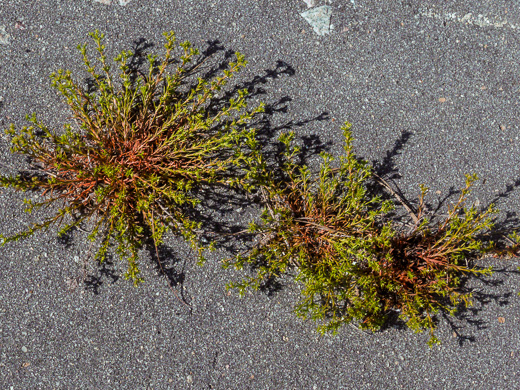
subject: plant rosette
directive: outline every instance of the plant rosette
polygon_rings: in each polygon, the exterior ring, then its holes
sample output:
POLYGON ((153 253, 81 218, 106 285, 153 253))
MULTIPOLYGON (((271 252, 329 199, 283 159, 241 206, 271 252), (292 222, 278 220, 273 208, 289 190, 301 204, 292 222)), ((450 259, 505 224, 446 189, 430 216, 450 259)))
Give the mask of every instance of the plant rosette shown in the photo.
POLYGON ((236 62, 230 62, 221 75, 208 79, 193 77, 204 60, 196 61, 200 53, 187 42, 179 43, 182 53, 177 60, 173 56, 177 43, 173 32, 165 33, 165 55, 160 61, 156 55, 148 55, 148 71, 144 73, 131 66, 133 53, 125 50, 113 60, 118 69, 118 78, 113 76, 112 68, 106 59, 103 33, 91 33, 99 56, 97 65, 91 64, 85 44, 78 47, 90 77, 91 85, 87 87, 75 82, 70 71, 59 70, 51 76, 53 86, 62 94, 71 110, 74 123, 64 125, 65 131, 61 134, 50 130, 33 115, 26 118, 32 123, 17 132, 13 124, 6 132, 12 137, 12 153, 29 156, 33 169, 30 173, 13 176, 0 176, 0 185, 22 191, 39 191, 44 197, 44 201, 25 200, 28 212, 55 204, 61 206, 56 214, 10 237, 2 236, 3 244, 25 238, 39 230, 58 224, 60 236, 85 222, 93 226, 88 238, 100 244, 95 258, 103 262, 111 243, 120 258, 128 260, 128 270, 125 276, 136 284, 142 280, 138 265, 138 252, 151 235, 156 250, 167 231, 182 235, 197 252, 202 262, 205 249, 211 249, 212 245, 202 245, 197 237, 202 225, 190 216, 191 210, 199 204, 198 190, 217 185, 249 187, 251 182, 241 168, 252 164, 258 153, 254 130, 248 124, 254 115, 263 111, 263 104, 248 112, 246 100, 247 90, 239 90, 233 97, 217 99, 219 93, 233 75, 247 64, 242 54, 236 52, 236 62), (177 64, 175 71, 170 71, 171 64, 177 64))

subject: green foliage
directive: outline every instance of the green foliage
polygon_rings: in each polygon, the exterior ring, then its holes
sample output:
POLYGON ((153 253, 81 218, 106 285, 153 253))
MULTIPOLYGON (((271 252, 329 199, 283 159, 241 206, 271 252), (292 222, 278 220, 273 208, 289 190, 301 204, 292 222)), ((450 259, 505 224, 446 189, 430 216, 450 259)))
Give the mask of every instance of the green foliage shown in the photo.
MULTIPOLYGON (((254 132, 248 125, 254 115, 263 111, 263 105, 247 112, 245 90, 239 90, 233 98, 219 98, 219 93, 233 75, 247 64, 240 52, 221 74, 211 79, 195 78, 198 53, 189 42, 179 44, 182 53, 176 61, 173 54, 177 41, 173 32, 165 33, 165 53, 162 59, 155 55, 148 55, 148 71, 144 74, 130 66, 133 53, 124 51, 114 59, 119 75, 117 82, 106 58, 102 35, 97 31, 91 34, 99 56, 97 65, 91 64, 85 44, 78 47, 93 84, 87 88, 75 81, 70 71, 59 70, 51 76, 53 86, 62 94, 72 111, 73 124, 65 124, 63 133, 51 131, 33 115, 26 117, 31 124, 17 132, 13 124, 6 132, 12 137, 12 152, 29 157, 36 174, 0 176, 0 186, 41 193, 43 201, 24 200, 28 212, 56 204, 58 211, 52 216, 10 237, 0 236, 2 244, 28 237, 39 230, 58 224, 60 236, 80 224, 91 224, 90 240, 99 242, 96 258, 103 262, 112 244, 120 258, 129 261, 126 276, 136 284, 141 281, 137 254, 151 235, 156 249, 167 232, 182 235, 196 251, 201 262, 205 251, 214 245, 203 246, 198 239, 202 225, 191 217, 200 200, 198 190, 221 185, 258 192, 263 208, 260 220, 250 223, 249 231, 258 238, 252 249, 225 263, 240 269, 247 265, 254 266, 255 275, 239 283, 230 283, 243 293, 247 287, 258 288, 273 278, 286 274, 294 275, 301 288, 301 298, 295 308, 298 315, 318 321, 320 332, 335 331, 344 324, 356 322, 363 328, 374 330, 381 328, 392 312, 398 312, 402 320, 414 331, 431 330, 430 343, 436 342, 434 315, 440 311, 453 315, 460 304, 471 305, 471 294, 462 288, 464 274, 491 274, 491 269, 478 269, 468 261, 489 250, 481 235, 492 228, 493 206, 481 211, 465 205, 477 176, 468 176, 458 199, 445 216, 428 215, 423 201, 429 190, 422 185, 415 214, 395 193, 398 203, 383 199, 368 190, 368 183, 381 182, 370 166, 353 153, 350 125, 343 127, 345 140, 344 153, 338 160, 323 152, 321 168, 317 174, 298 162, 299 148, 295 146, 292 132, 279 137, 283 147, 282 165, 277 170, 267 165, 254 132), (409 220, 395 220, 393 210, 402 205, 409 213, 409 220), (172 63, 177 64, 173 72, 168 71, 172 63)), ((507 250, 516 255, 520 244, 519 236, 515 232, 509 239, 515 245, 507 250)))
POLYGON ((97 66, 89 60, 86 45, 77 46, 94 86, 92 90, 75 81, 70 71, 59 70, 51 76, 52 84, 63 96, 71 109, 75 124, 65 124, 65 130, 61 135, 50 130, 33 115, 27 118, 31 123, 18 133, 13 125, 6 132, 12 136, 12 152, 30 157, 37 175, 0 176, 0 185, 23 191, 40 191, 45 199, 40 202, 26 201, 28 212, 57 203, 60 208, 56 215, 11 237, 2 237, 3 244, 23 238, 54 224, 60 225, 59 235, 84 222, 91 222, 94 228, 88 237, 93 241, 99 238, 102 242, 96 256, 102 262, 112 242, 116 244, 116 253, 129 264, 126 276, 137 284, 141 279, 138 266, 138 250, 143 247, 148 230, 156 246, 161 243, 167 230, 182 235, 197 251, 201 260, 204 249, 196 237, 201 224, 189 218, 189 210, 198 205, 197 189, 217 184, 249 187, 249 177, 240 174, 241 167, 251 164, 258 154, 254 131, 246 125, 256 113, 263 111, 263 106, 246 112, 246 90, 239 90, 237 95, 216 108, 212 104, 220 91, 234 74, 247 64, 242 54, 236 52, 236 62, 230 62, 221 75, 209 80, 199 78, 187 86, 199 64, 193 64, 199 53, 189 42, 179 43, 182 53, 177 61, 173 56, 177 41, 173 32, 165 33, 165 54, 161 61, 156 55, 148 55, 148 72, 144 74, 130 66, 131 52, 125 50, 114 59, 119 75, 118 81, 113 77, 112 67, 106 59, 103 35, 97 31, 91 34, 100 58, 97 66), (173 73, 169 71, 171 63, 178 63, 173 73))
POLYGON ((296 307, 297 315, 319 321, 319 332, 335 331, 343 324, 358 321, 361 327, 373 330, 380 329, 391 311, 397 311, 410 328, 416 331, 431 329, 431 342, 435 342, 433 315, 440 310, 452 315, 459 304, 471 304, 471 294, 460 291, 462 274, 490 274, 490 269, 483 270, 464 265, 465 260, 486 250, 478 235, 492 227, 493 206, 481 213, 473 207, 465 208, 467 197, 476 177, 468 176, 457 203, 450 208, 447 216, 435 221, 425 216, 424 199, 428 188, 421 187, 418 215, 412 214, 414 223, 391 220, 390 213, 395 204, 368 193, 367 184, 373 177, 370 165, 356 157, 352 150, 352 138, 348 124, 343 128, 345 139, 344 154, 337 162, 329 154, 322 154, 323 161, 319 174, 313 175, 309 168, 296 162, 299 148, 292 146, 293 134, 285 134, 280 139, 285 149, 285 161, 281 175, 275 175, 263 165, 262 175, 254 166, 256 178, 261 181, 264 207, 260 222, 251 223, 250 232, 257 235, 257 241, 251 250, 227 261, 226 266, 234 265, 238 269, 251 264, 256 274, 240 283, 228 284, 243 293, 247 287, 258 288, 268 281, 285 273, 292 273, 301 287, 301 298, 296 307))

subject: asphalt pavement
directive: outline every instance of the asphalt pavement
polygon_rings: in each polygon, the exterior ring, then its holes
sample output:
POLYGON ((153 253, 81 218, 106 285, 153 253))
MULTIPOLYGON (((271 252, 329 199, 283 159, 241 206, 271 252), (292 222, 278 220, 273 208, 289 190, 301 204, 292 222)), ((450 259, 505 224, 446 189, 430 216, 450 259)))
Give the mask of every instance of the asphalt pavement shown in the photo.
MULTIPOLYGON (((174 30, 180 40, 189 40, 202 50, 213 51, 214 65, 236 50, 246 55, 249 65, 236 80, 250 89, 252 106, 263 100, 270 109, 262 125, 273 134, 292 129, 309 151, 310 166, 320 160, 314 152, 325 149, 336 155, 342 150, 341 123, 351 121, 357 155, 372 161, 382 174, 412 200, 423 183, 431 188, 431 202, 445 207, 454 198, 446 195, 464 184, 464 173, 477 173, 481 179, 471 198, 483 206, 495 201, 501 211, 500 224, 505 227, 519 225, 520 185, 519 149, 520 3, 513 1, 432 0, 428 1, 322 0, 156 0, 104 1, 80 0, 0 0, 0 128, 25 125, 24 115, 35 112, 47 124, 59 129, 71 114, 50 84, 49 75, 62 67, 86 78, 76 46, 89 40, 88 33, 96 29, 105 33, 109 58, 126 48, 160 52, 164 31, 174 30), (315 29, 302 13, 325 6, 318 15, 323 18, 315 29)), ((221 269, 219 261, 230 253, 218 250, 203 267, 196 266, 193 255, 180 239, 169 239, 170 256, 165 265, 178 280, 176 290, 191 306, 191 311, 175 297, 146 251, 140 260, 146 282, 136 289, 121 276, 126 267, 116 259, 101 267, 83 262, 90 247, 81 231, 68 240, 59 240, 52 229, 0 249, 0 389, 275 389, 512 389, 520 387, 520 280, 517 260, 482 259, 481 263, 494 265, 497 272, 489 279, 470 281, 475 289, 475 306, 454 318, 439 317, 438 336, 443 344, 428 348, 428 333, 417 334, 396 324, 373 334, 346 325, 336 336, 318 336, 313 323, 301 321, 292 312, 299 288, 284 278, 280 291, 249 293, 243 298, 225 290, 225 282, 239 279, 243 273, 221 269)), ((39 218, 22 213, 23 194, 0 190, 0 224, 3 235, 13 234, 39 218)), ((26 164, 22 157, 10 155, 8 137, 0 138, 0 172, 14 173, 26 164)), ((254 208, 228 206, 225 217, 246 223, 255 213, 254 208)))

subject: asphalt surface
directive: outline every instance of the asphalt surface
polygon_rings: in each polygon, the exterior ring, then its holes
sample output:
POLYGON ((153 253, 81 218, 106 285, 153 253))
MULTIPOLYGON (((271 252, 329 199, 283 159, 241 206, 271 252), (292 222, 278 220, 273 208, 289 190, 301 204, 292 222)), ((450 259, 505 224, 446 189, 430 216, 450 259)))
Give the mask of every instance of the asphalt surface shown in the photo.
MULTIPOLYGON (((325 147, 335 154, 342 150, 340 123, 351 121, 357 154, 376 163, 380 172, 413 199, 421 182, 432 188, 431 202, 452 200, 443 196, 464 183, 463 173, 475 172, 485 181, 476 187, 473 198, 483 205, 496 201, 504 225, 516 224, 520 197, 518 118, 520 4, 515 1, 411 1, 333 0, 330 34, 319 36, 300 14, 308 9, 301 0, 157 1, 135 0, 106 4, 90 1, 30 1, 0 0, 0 71, 0 127, 24 125, 24 114, 35 112, 47 123, 58 128, 70 113, 48 81, 50 73, 62 67, 81 75, 83 65, 75 47, 88 40, 87 33, 97 28, 106 34, 109 57, 138 43, 147 50, 160 50, 163 31, 174 30, 180 40, 189 40, 200 49, 217 46, 216 61, 228 50, 244 52, 250 65, 237 79, 252 89, 251 105, 262 100, 272 108, 265 124, 273 133, 293 129, 312 151, 325 147)), ((178 301, 145 252, 141 261, 146 283, 136 289, 121 276, 125 266, 116 260, 102 268, 87 264, 85 284, 82 264, 89 247, 80 231, 68 242, 59 241, 52 230, 0 249, 0 389, 470 389, 511 389, 520 387, 520 308, 517 260, 482 260, 484 264, 494 264, 499 271, 488 281, 475 280, 476 306, 453 319, 439 318, 440 347, 427 347, 428 337, 394 325, 372 335, 347 326, 336 336, 318 336, 313 323, 297 319, 290 310, 299 292, 288 280, 279 292, 248 294, 242 299, 224 289, 227 281, 240 279, 240 272, 222 270, 218 262, 227 253, 217 252, 202 269, 196 265, 191 254, 180 240, 170 239, 171 256, 166 265, 184 281, 175 288, 192 305, 192 314, 178 301)), ((22 194, 0 191, 0 225, 4 234, 13 234, 39 217, 22 213, 22 194)), ((0 139, 0 172, 13 173, 24 166, 24 159, 10 154, 8 139, 0 139)), ((255 210, 229 207, 228 217, 246 222, 255 210)))

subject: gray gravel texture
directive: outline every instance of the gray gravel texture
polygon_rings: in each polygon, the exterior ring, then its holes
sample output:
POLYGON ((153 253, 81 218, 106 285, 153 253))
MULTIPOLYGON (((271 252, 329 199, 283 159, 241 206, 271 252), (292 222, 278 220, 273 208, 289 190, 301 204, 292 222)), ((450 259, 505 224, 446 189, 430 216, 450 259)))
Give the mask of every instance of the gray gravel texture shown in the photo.
MULTIPOLYGON (((473 193, 482 206, 496 200, 503 222, 515 223, 520 201, 518 118, 520 11, 518 2, 505 0, 488 1, 452 0, 407 1, 339 0, 331 1, 333 30, 328 35, 318 36, 300 14, 308 9, 305 1, 287 0, 95 1, 0 0, 0 75, 0 127, 24 125, 24 114, 36 112, 43 121, 58 128, 70 113, 50 85, 48 75, 60 67, 82 73, 82 62, 74 47, 87 41, 87 33, 97 28, 106 33, 109 56, 140 41, 160 47, 163 31, 174 29, 178 37, 204 49, 217 40, 221 59, 225 50, 244 52, 250 64, 238 79, 253 88, 252 104, 261 100, 272 106, 269 125, 274 132, 290 128, 313 149, 321 142, 335 155, 342 149, 340 123, 351 121, 358 154, 372 161, 410 198, 416 195, 420 182, 432 188, 431 202, 443 201, 446 193, 463 185, 463 173, 476 172, 484 180, 473 193)), ((299 290, 287 281, 280 292, 248 294, 241 299, 225 290, 224 284, 242 273, 222 270, 218 261, 227 253, 219 252, 201 269, 180 240, 170 240, 171 256, 167 267, 183 276, 184 282, 176 287, 193 306, 192 314, 176 299, 145 252, 142 261, 146 283, 137 289, 120 277, 125 267, 116 260, 102 268, 86 264, 87 284, 82 281, 84 259, 88 250, 84 235, 77 233, 70 242, 59 241, 52 230, 0 249, 0 389, 510 389, 520 387, 520 302, 516 293, 520 288, 516 260, 484 260, 499 270, 490 281, 474 281, 477 295, 476 306, 453 319, 439 318, 440 347, 427 348, 428 335, 393 326, 372 335, 347 326, 336 336, 318 336, 312 323, 295 318, 291 310, 299 290)), ((0 222, 3 234, 15 233, 37 218, 22 213, 22 194, 0 191, 0 222)), ((25 163, 22 158, 10 155, 7 138, 0 138, 1 172, 14 172, 25 163)), ((254 211, 248 209, 230 216, 246 222, 254 211)), ((311 156, 310 165, 320 159, 311 156)))

